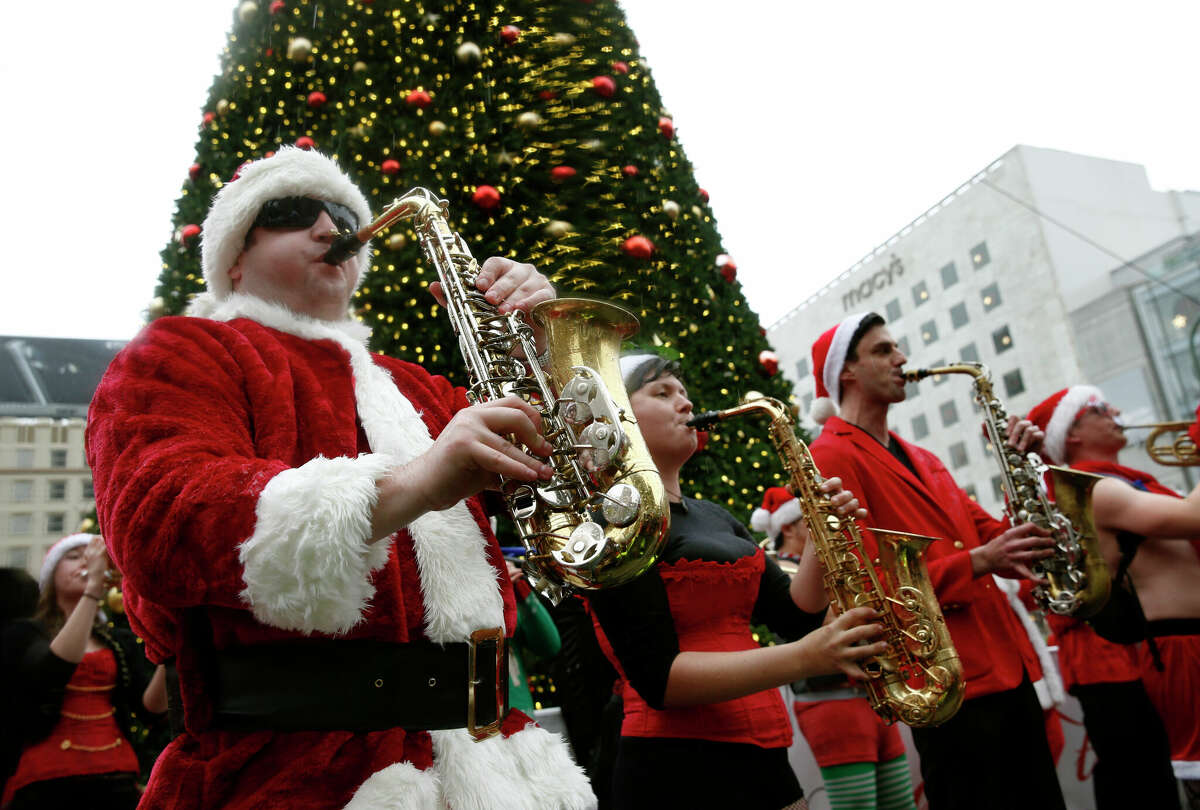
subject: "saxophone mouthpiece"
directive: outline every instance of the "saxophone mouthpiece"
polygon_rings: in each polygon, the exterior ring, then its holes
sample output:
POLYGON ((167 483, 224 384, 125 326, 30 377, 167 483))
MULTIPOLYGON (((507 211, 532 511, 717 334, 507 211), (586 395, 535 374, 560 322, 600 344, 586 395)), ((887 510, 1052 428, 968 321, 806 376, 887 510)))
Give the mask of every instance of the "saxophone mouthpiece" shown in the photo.
POLYGON ((929 369, 914 369, 912 370, 906 370, 902 372, 902 376, 905 382, 917 382, 931 375, 932 371, 929 369))
POLYGON ((686 422, 687 427, 700 428, 705 428, 721 420, 721 412, 717 411, 707 411, 695 416, 686 422))
POLYGON ((330 248, 322 258, 323 261, 332 265, 337 265, 359 252, 365 241, 360 240, 357 233, 350 231, 335 237, 330 248))

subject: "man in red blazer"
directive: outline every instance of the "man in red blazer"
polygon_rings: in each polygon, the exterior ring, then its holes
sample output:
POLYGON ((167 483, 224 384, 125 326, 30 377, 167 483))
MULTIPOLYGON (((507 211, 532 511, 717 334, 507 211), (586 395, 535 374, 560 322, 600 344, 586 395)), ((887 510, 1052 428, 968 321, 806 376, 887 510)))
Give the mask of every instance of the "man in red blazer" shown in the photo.
MULTIPOLYGON (((964 669, 966 697, 957 715, 937 728, 912 729, 931 810, 1029 807, 1061 808, 1065 807, 1046 736, 1043 714, 1032 683, 1041 678, 1041 669, 1029 639, 991 577, 1032 578, 1030 564, 1051 554, 1046 532, 1028 523, 1013 528, 989 515, 960 488, 935 455, 903 440, 888 429, 888 407, 906 398, 902 369, 907 360, 877 313, 852 315, 824 334, 812 347, 818 397, 812 417, 825 426, 810 451, 825 476, 837 476, 860 498, 871 526, 938 537, 926 554, 930 576, 964 669)), ((1041 440, 1041 433, 1027 421, 1009 425, 1013 442, 1022 450, 1041 440)), ((864 538, 872 558, 877 553, 869 531, 864 538)))

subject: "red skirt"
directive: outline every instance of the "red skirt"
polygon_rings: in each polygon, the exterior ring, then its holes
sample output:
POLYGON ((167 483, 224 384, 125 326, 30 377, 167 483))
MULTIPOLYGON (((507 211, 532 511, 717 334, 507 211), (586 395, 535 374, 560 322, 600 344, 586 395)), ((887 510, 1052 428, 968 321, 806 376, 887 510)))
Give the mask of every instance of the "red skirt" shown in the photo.
POLYGON ((898 730, 894 725, 888 725, 873 711, 865 697, 810 702, 794 701, 793 707, 798 725, 813 753, 819 766, 825 767, 858 762, 887 762, 905 753, 905 747, 898 730))

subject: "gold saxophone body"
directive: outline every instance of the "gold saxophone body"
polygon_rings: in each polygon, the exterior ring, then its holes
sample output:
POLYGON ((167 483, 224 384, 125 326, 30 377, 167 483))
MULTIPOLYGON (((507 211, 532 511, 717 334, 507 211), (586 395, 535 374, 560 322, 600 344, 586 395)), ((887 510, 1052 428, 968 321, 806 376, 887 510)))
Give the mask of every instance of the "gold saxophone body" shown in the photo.
POLYGON ((905 381, 915 382, 932 375, 965 374, 973 379, 976 401, 982 409, 986 434, 998 458, 1006 500, 1005 513, 1014 526, 1028 521, 1051 531, 1055 544, 1053 556, 1033 563, 1030 568, 1049 583, 1035 586, 1033 596, 1043 608, 1057 614, 1086 619, 1096 614, 1109 599, 1112 578, 1099 550, 1097 533, 1092 518, 1091 493, 1100 477, 1063 467, 1045 465, 1035 452, 1022 455, 1008 445, 1007 413, 994 394, 990 372, 982 363, 964 362, 940 367, 904 371, 905 381), (1046 471, 1051 478, 1054 500, 1048 497, 1043 481, 1046 471))
POLYGON ((743 415, 761 415, 770 418, 770 438, 788 473, 791 491, 798 499, 816 552, 824 570, 823 579, 829 599, 839 613, 866 605, 880 613, 890 651, 860 664, 869 676, 866 685, 870 705, 888 723, 898 720, 913 727, 937 726, 954 715, 965 697, 961 664, 929 578, 923 553, 934 538, 872 528, 880 555, 873 565, 865 549, 859 529, 852 518, 843 517, 819 487, 825 480, 817 469, 807 446, 796 436, 791 415, 781 401, 749 392, 738 406, 700 414, 688 423, 699 427, 743 415))
POLYGON ((515 394, 531 404, 541 414, 543 435, 552 448, 549 462, 555 471, 548 483, 502 481, 502 495, 526 551, 525 572, 531 584, 555 604, 574 589, 594 590, 619 585, 636 578, 655 563, 668 538, 670 513, 665 488, 637 426, 619 370, 620 342, 637 332, 638 321, 630 312, 609 303, 580 299, 558 299, 539 304, 531 314, 544 326, 549 346, 547 371, 534 359, 525 364, 513 356, 517 348, 529 359, 537 356, 532 328, 518 311, 502 316, 474 285, 480 268, 460 235, 447 222, 447 203, 425 188, 415 188, 393 201, 371 224, 336 237, 324 261, 335 264, 353 253, 377 233, 400 219, 411 219, 425 257, 434 265, 447 300, 446 306, 470 377, 467 396, 471 402, 489 401, 515 394))

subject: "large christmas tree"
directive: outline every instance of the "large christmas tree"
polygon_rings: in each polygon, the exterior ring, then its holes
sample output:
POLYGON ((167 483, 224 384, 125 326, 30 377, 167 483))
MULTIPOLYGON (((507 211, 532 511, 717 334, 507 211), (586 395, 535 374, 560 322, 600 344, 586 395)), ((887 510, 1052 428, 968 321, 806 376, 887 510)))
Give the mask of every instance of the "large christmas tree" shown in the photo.
MULTIPOLYGON (((222 65, 204 109, 197 154, 177 207, 175 241, 166 247, 158 294, 165 314, 182 312, 190 295, 202 289, 198 233, 211 197, 241 164, 289 143, 318 149, 337 158, 367 193, 376 212, 411 186, 425 186, 449 201, 451 222, 478 256, 505 255, 533 263, 550 276, 560 295, 609 299, 635 312, 643 326, 637 344, 678 358, 696 409, 726 408, 751 389, 787 400, 791 386, 777 373, 757 317, 746 304, 709 207, 620 8, 613 0, 426 2, 403 0, 247 0, 239 5, 222 65)), ((374 328, 373 348, 466 382, 451 327, 425 288, 437 275, 423 259, 411 232, 400 226, 378 239, 375 267, 353 301, 359 317, 374 328)), ((780 468, 761 426, 738 422, 721 425, 685 471, 685 492, 725 503, 741 518, 760 503, 763 488, 780 482, 780 468)))

